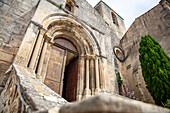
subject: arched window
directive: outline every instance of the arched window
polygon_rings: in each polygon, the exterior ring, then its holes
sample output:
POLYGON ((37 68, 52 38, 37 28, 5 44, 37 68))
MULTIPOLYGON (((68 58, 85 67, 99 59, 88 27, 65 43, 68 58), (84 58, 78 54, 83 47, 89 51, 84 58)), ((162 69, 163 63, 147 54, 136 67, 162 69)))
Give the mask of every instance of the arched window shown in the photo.
POLYGON ((112 12, 111 15, 112 15, 113 23, 117 25, 118 26, 119 26, 118 23, 116 15, 112 12))
POLYGON ((67 0, 65 5, 65 9, 73 13, 73 12, 74 8, 73 10, 74 6, 74 2, 71 0, 67 0))
POLYGON ((65 9, 71 12, 72 10, 71 6, 67 4, 65 5, 65 9))

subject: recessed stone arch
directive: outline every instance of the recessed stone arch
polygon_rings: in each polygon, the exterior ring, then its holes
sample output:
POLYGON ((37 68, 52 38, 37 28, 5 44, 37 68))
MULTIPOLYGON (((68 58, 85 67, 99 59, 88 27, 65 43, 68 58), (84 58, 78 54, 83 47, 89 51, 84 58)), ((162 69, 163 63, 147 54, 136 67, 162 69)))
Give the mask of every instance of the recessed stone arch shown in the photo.
MULTIPOLYGON (((41 30, 38 36, 37 35, 37 40, 34 46, 35 49, 33 49, 32 56, 36 56, 36 58, 30 57, 30 61, 31 67, 35 69, 36 78, 43 82, 47 83, 46 80, 50 68, 47 67, 52 66, 56 65, 56 64, 50 64, 57 62, 57 64, 58 65, 59 64, 63 66, 61 69, 61 67, 55 67, 51 70, 59 69, 60 68, 60 72, 62 73, 60 79, 60 87, 62 82, 64 74, 65 68, 63 68, 65 65, 67 61, 61 59, 66 59, 64 54, 66 53, 61 51, 64 48, 60 48, 63 45, 57 46, 58 48, 54 47, 57 45, 53 41, 58 38, 66 39, 75 45, 77 49, 78 53, 78 62, 77 79, 76 96, 76 100, 80 100, 84 98, 90 97, 92 95, 96 94, 100 91, 101 87, 101 84, 104 84, 103 78, 102 80, 100 73, 102 69, 102 64, 100 60, 101 51, 98 43, 92 32, 89 30, 87 26, 82 23, 79 22, 75 19, 67 15, 59 15, 53 14, 55 15, 51 15, 44 19, 45 20, 41 23, 42 25, 41 30), (60 58, 60 60, 59 61, 55 61, 55 55, 60 55, 55 51, 59 51, 59 48, 62 56, 56 56, 60 58), (50 54, 54 52, 55 54, 50 54), (54 61, 51 61, 52 58, 54 61), (93 78, 92 82, 91 78, 93 78), (38 59, 38 61, 35 60, 38 59), (37 63, 34 62, 36 61, 37 63)), ((56 84, 52 84, 48 86, 53 88, 56 84)), ((61 91, 59 91, 60 96, 61 95, 61 91)), ((27 66, 30 68, 30 65, 27 66)), ((70 57, 68 56, 66 55, 66 57, 70 57)), ((54 80, 55 82, 55 78, 54 76, 54 80)), ((58 90, 61 90, 61 86, 60 89, 58 90)), ((55 77, 55 72, 54 75, 55 77)))
POLYGON ((42 24, 45 29, 49 29, 53 26, 56 26, 54 25, 58 23, 56 22, 59 22, 58 25, 61 26, 65 24, 70 25, 66 27, 70 28, 68 27, 71 26, 69 27, 73 26, 79 28, 80 32, 79 30, 79 35, 81 32, 86 34, 87 35, 89 40, 85 40, 89 43, 90 47, 91 50, 93 48, 94 53, 100 56, 101 54, 101 49, 98 42, 96 38, 88 27, 87 25, 77 18, 76 18, 71 15, 58 13, 56 13, 46 16, 46 18, 44 18, 41 24, 42 24), (93 46, 95 47, 92 47, 93 46))
MULTIPOLYGON (((44 82, 46 78, 48 73, 47 73, 51 56, 51 52, 57 52, 52 50, 56 49, 57 51, 59 50, 54 47, 56 44, 54 44, 54 39, 60 38, 69 40, 70 42, 74 44, 77 49, 78 53, 78 64, 77 79, 76 96, 76 100, 80 100, 91 96, 96 94, 102 90, 99 89, 105 90, 105 74, 106 70, 103 69, 106 65, 106 60, 101 54, 101 50, 99 46, 99 43, 95 37, 87 24, 83 22, 72 16, 65 14, 53 14, 48 16, 41 22, 39 23, 35 22, 37 21, 32 20, 27 30, 27 32, 24 38, 16 58, 15 61, 16 64, 20 64, 18 59, 17 61, 17 59, 22 57, 23 61, 22 66, 27 67, 33 75, 35 75, 36 79, 41 80, 39 81, 44 82), (34 32, 35 27, 37 30, 35 34, 34 32), (23 53, 27 55, 23 56, 23 53), (29 46, 29 50, 28 49, 29 46)), ((64 60, 60 59, 62 61, 57 63, 64 64, 64 60)), ((64 73, 64 67, 60 72, 64 73)), ((52 69, 55 71, 56 68, 52 69)), ((56 59, 54 54, 54 59, 56 59)), ((55 74, 57 72, 54 72, 54 76, 55 74)), ((64 59, 64 55, 62 58, 64 59)), ((60 80, 62 80, 62 76, 60 80)), ((62 49, 64 48, 59 48, 62 49)))

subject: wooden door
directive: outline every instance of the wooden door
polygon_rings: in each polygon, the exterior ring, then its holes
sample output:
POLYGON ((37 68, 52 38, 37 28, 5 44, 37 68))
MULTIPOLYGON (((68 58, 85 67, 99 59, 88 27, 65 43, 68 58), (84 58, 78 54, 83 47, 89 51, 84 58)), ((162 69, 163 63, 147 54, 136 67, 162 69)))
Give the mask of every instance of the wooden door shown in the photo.
POLYGON ((57 93, 61 95, 62 95, 63 79, 64 70, 65 66, 66 58, 66 52, 65 50, 55 46, 52 46, 51 50, 50 57, 48 65, 46 77, 44 83, 50 88, 57 93))
POLYGON ((64 78, 68 79, 65 81, 67 81, 66 85, 65 94, 64 96, 67 101, 74 101, 76 100, 76 96, 77 82, 78 65, 78 57, 76 58, 67 65, 69 66, 66 66, 65 75, 66 77, 64 78))

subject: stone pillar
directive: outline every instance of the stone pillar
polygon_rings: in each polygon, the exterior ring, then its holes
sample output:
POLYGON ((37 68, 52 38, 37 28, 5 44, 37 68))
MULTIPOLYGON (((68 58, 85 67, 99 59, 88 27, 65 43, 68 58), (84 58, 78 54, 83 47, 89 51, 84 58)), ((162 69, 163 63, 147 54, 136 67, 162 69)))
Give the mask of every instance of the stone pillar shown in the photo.
POLYGON ((93 56, 90 60, 90 84, 91 94, 94 95, 95 95, 95 74, 94 69, 95 71, 94 66, 95 68, 94 63, 94 59, 93 56))
POLYGON ((84 57, 80 57, 79 63, 79 67, 78 80, 78 90, 77 88, 78 92, 77 101, 83 100, 82 99, 84 85, 84 80, 85 68, 84 70, 85 66, 85 58, 84 57))
POLYGON ((104 92, 106 89, 106 72, 105 68, 107 68, 106 63, 104 62, 106 62, 104 58, 100 58, 99 61, 100 69, 99 67, 100 73, 99 77, 100 75, 100 86, 102 91, 104 92))
POLYGON ((28 27, 24 37, 20 46, 20 48, 19 48, 14 60, 13 63, 20 66, 27 67, 29 61, 31 56, 32 52, 37 36, 39 32, 39 26, 35 25, 34 23, 30 23, 28 27))
POLYGON ((37 74, 36 78, 41 81, 42 81, 42 78, 41 73, 43 65, 45 54, 47 49, 47 45, 48 43, 51 39, 51 38, 46 36, 43 46, 40 58, 37 70, 37 74))
POLYGON ((40 29, 40 31, 39 36, 35 45, 35 47, 30 61, 29 68, 35 70, 35 66, 38 55, 38 54, 41 49, 41 44, 42 44, 44 39, 43 38, 44 35, 46 31, 45 29, 40 29))
POLYGON ((95 94, 97 94, 100 90, 100 86, 99 73, 99 67, 98 63, 99 65, 98 58, 96 56, 95 61, 95 67, 96 77, 95 75, 96 79, 96 85, 95 94))
POLYGON ((89 88, 89 57, 87 57, 86 60, 86 87, 84 93, 84 98, 87 98, 91 96, 91 94, 90 96, 91 92, 89 88))

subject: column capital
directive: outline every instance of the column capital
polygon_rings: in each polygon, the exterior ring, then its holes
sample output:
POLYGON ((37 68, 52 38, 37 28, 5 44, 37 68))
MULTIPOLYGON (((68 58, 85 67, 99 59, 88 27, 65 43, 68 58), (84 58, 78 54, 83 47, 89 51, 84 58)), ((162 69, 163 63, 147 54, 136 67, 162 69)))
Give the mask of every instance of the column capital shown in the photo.
POLYGON ((35 20, 31 20, 31 23, 38 27, 40 31, 40 35, 41 33, 42 35, 46 33, 47 31, 47 29, 42 27, 44 26, 43 25, 39 23, 34 21, 35 20))
POLYGON ((41 29, 40 27, 40 34, 44 35, 47 31, 48 30, 42 27, 41 29))
POLYGON ((95 60, 98 60, 99 58, 100 57, 96 55, 95 58, 95 60))
POLYGON ((52 37, 47 34, 46 33, 44 38, 46 42, 50 42, 51 41, 53 37, 52 37))
POLYGON ((90 59, 95 59, 95 55, 91 55, 88 54, 80 56, 81 58, 90 59))

